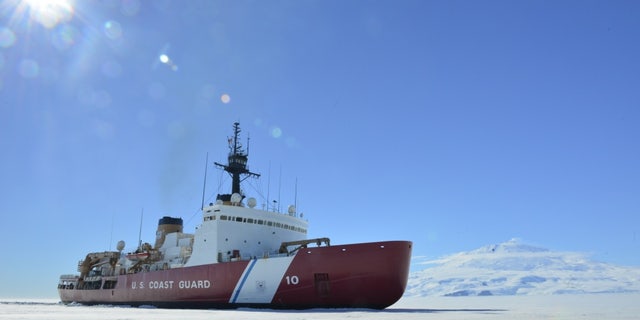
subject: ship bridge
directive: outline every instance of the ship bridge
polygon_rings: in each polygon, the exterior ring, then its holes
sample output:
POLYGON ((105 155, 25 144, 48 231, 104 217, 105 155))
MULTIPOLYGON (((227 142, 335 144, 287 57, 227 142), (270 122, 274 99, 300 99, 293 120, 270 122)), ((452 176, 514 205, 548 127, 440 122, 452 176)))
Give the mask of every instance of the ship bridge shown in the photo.
POLYGON ((218 201, 218 203, 205 207, 203 211, 203 221, 196 231, 194 237, 193 253, 186 266, 246 259, 267 257, 280 254, 279 250, 283 242, 299 241, 307 238, 308 222, 295 215, 295 208, 291 207, 291 211, 287 214, 256 209, 251 207, 224 204, 218 201))

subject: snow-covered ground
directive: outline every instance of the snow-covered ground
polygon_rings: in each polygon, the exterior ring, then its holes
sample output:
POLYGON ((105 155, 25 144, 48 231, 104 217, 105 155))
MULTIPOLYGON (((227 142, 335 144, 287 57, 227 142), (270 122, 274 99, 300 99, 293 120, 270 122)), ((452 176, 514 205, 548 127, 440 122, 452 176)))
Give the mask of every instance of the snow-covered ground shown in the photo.
POLYGON ((141 320, 153 319, 157 320, 170 319, 190 320, 241 319, 279 320, 284 319, 390 319, 437 319, 441 320, 454 319, 600 319, 637 319, 640 312, 640 294, 632 293, 619 293, 615 294, 574 294, 552 295, 442 297, 427 297, 405 298, 386 310, 346 309, 320 309, 296 311, 281 311, 258 309, 220 310, 184 310, 99 306, 67 306, 59 304, 54 300, 16 300, 6 299, 0 300, 0 319, 23 320, 37 319, 64 320, 109 320, 114 319, 141 320))
POLYGON ((420 262, 428 266, 423 270, 411 273, 405 295, 406 297, 450 296, 509 295, 554 295, 572 293, 640 293, 640 267, 619 266, 591 260, 587 254, 574 252, 559 252, 524 244, 515 239, 499 244, 485 246, 475 250, 453 254, 434 260, 420 262))

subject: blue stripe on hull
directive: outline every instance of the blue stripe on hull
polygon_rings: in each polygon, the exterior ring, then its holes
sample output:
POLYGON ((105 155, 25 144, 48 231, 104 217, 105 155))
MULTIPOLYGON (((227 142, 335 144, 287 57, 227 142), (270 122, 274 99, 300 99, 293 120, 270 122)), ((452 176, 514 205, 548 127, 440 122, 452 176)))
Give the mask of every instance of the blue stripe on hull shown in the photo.
POLYGON ((242 277, 240 282, 237 287, 234 293, 230 302, 231 303, 235 303, 241 291, 241 290, 245 283, 250 273, 257 261, 256 259, 252 259, 247 267, 247 268, 242 277))

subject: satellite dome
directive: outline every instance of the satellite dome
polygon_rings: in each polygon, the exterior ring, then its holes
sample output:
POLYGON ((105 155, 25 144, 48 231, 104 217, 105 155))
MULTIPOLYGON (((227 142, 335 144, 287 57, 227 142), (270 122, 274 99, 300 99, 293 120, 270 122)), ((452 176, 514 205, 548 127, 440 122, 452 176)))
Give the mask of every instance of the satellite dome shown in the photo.
POLYGON ((255 198, 252 197, 248 199, 247 203, 250 208, 254 208, 256 206, 257 202, 255 198))
POLYGON ((239 204, 242 200, 242 196, 238 193, 233 193, 231 196, 231 203, 234 204, 239 204))
POLYGON ((296 207, 293 205, 289 205, 288 210, 289 215, 293 216, 296 212, 296 207))
POLYGON ((125 241, 121 240, 119 241, 118 241, 117 245, 117 249, 118 251, 122 251, 125 247, 125 241))

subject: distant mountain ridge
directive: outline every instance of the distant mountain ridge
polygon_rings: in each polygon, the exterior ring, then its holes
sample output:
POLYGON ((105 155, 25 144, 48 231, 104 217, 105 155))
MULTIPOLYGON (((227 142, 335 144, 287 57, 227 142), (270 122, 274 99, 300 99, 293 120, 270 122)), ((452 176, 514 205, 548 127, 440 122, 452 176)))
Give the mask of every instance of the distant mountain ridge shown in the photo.
POLYGON ((516 238, 500 244, 485 246, 475 250, 453 254, 434 260, 421 262, 431 267, 410 274, 405 296, 466 296, 489 295, 527 295, 577 293, 601 293, 640 292, 640 268, 618 266, 590 260, 586 254, 573 252, 556 252, 522 243, 516 238))

